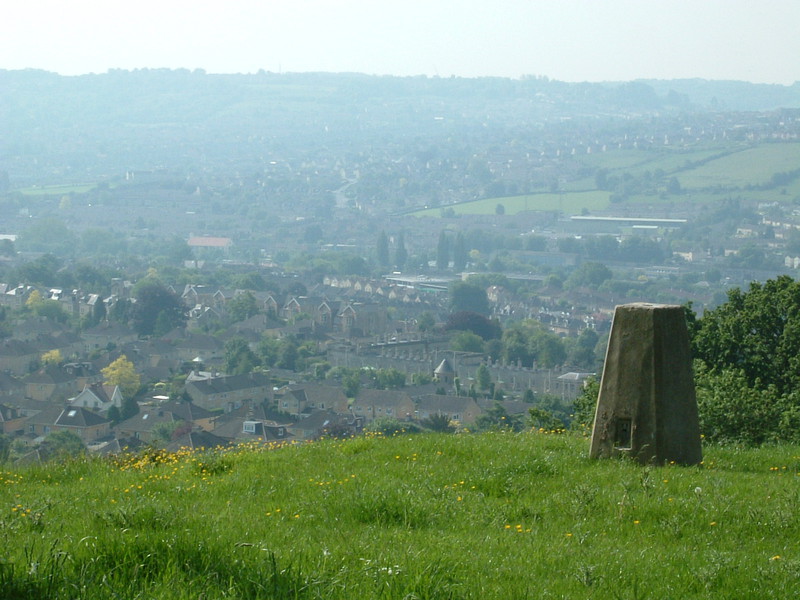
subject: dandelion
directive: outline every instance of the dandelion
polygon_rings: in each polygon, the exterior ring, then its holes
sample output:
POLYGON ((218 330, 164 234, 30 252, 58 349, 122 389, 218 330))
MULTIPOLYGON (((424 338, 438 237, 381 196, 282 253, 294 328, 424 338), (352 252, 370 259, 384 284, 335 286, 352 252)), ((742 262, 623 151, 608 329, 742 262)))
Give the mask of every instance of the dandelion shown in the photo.
POLYGON ((640 524, 640 521, 639 520, 635 520, 632 522, 636 525, 640 524))
POLYGON ((771 556, 770 561, 776 561, 781 559, 781 557, 780 555, 776 555, 772 557, 771 556))

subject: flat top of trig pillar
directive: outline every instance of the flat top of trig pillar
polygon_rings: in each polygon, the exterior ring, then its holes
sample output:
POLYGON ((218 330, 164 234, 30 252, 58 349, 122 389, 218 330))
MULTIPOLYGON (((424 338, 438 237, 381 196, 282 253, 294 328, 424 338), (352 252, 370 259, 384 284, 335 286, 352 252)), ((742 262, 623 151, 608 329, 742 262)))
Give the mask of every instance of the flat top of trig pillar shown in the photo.
POLYGON ((650 303, 643 302, 636 302, 616 306, 616 309, 630 309, 645 310, 682 309, 682 305, 650 303))

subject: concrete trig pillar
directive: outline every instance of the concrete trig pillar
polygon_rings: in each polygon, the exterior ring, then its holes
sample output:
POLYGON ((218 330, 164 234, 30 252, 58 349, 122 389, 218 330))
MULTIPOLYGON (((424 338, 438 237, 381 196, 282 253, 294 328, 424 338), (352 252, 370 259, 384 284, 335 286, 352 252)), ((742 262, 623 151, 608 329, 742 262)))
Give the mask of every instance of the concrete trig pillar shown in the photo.
POLYGON ((688 335, 683 306, 635 303, 616 306, 602 377, 591 443, 590 457, 594 458, 628 454, 642 464, 672 462, 689 465, 701 463, 702 457, 698 415, 688 335))

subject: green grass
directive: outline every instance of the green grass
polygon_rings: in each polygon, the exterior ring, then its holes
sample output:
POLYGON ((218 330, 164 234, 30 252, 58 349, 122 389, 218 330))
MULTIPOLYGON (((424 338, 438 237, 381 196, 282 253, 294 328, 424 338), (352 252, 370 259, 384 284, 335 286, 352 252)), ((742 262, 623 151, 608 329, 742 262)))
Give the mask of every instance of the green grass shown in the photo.
POLYGON ((64 184, 40 186, 35 186, 17 190, 24 195, 31 196, 56 195, 57 196, 67 195, 72 193, 79 194, 88 192, 96 187, 97 183, 89 183, 85 184, 64 184))
POLYGON ((779 143, 774 144, 764 144, 727 155, 677 175, 684 189, 700 189, 718 186, 723 187, 743 187, 747 185, 762 185, 768 182, 775 173, 795 170, 800 164, 800 143, 779 143))
POLYGON ((794 598, 800 569, 797 541, 800 530, 800 448, 789 445, 755 450, 707 447, 702 467, 641 467, 624 460, 588 460, 588 440, 577 435, 522 434, 420 435, 388 439, 360 438, 259 451, 243 450, 228 454, 167 456, 118 464, 93 460, 0 473, 0 532, 4 549, 0 565, 0 597, 9 598, 504 598, 794 598))
POLYGON ((416 211, 411 215, 421 217, 439 217, 444 209, 452 209, 456 215, 494 215, 498 204, 502 204, 506 215, 514 215, 520 212, 529 211, 561 211, 572 214, 579 214, 584 208, 590 211, 595 210, 602 210, 608 206, 610 193, 602 191, 581 191, 583 192, 546 193, 484 199, 447 206, 416 211))

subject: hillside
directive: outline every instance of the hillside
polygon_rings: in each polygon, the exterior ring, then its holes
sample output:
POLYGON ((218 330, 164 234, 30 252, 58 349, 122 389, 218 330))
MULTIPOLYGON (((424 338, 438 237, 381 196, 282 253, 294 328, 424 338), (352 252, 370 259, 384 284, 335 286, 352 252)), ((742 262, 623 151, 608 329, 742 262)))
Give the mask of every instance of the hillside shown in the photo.
POLYGON ((577 435, 529 434, 419 435, 389 439, 361 438, 263 450, 244 448, 224 455, 182 454, 133 458, 119 462, 81 461, 1 473, 3 560, 0 564, 0 594, 5 598, 573 598, 709 598, 794 598, 800 561, 796 554, 800 447, 782 446, 743 451, 734 448, 708 447, 701 468, 641 468, 624 461, 589 461, 587 440, 577 435))

